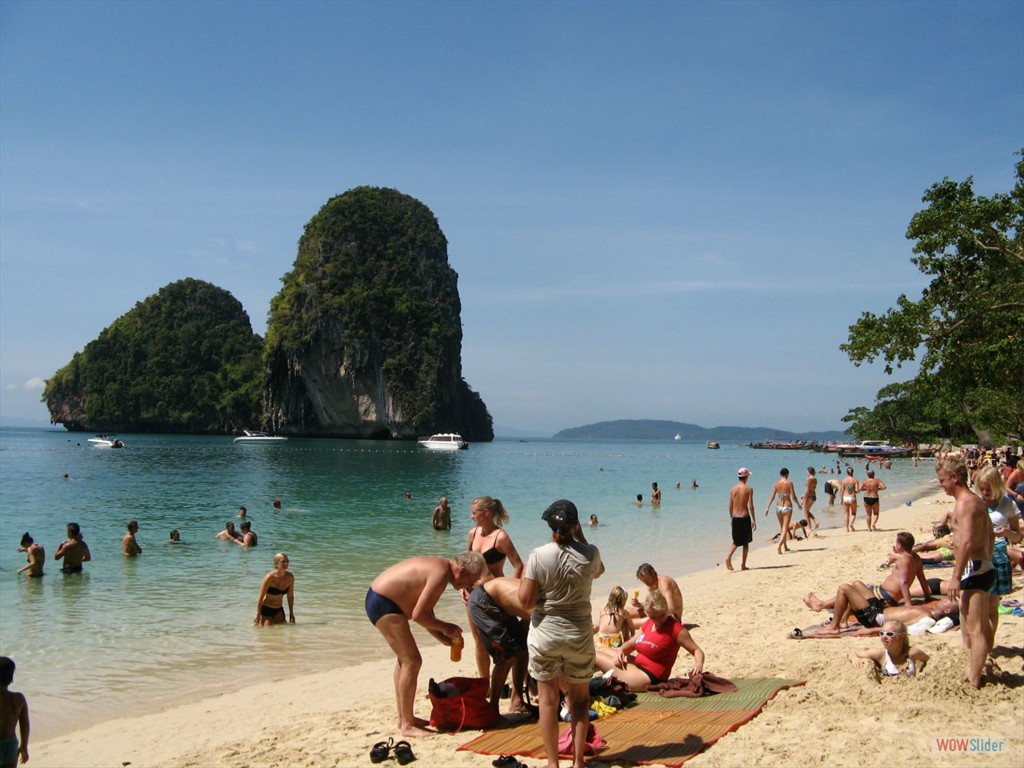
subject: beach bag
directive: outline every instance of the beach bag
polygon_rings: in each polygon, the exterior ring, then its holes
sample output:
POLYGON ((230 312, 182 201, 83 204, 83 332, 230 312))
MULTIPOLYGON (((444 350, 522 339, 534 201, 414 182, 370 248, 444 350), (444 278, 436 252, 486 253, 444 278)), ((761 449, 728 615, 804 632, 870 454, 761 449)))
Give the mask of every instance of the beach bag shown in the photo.
POLYGON ((431 679, 428 688, 428 694, 432 705, 432 709, 429 722, 431 726, 444 731, 479 730, 494 727, 497 723, 498 719, 487 698, 489 680, 484 678, 453 677, 438 683, 431 679))

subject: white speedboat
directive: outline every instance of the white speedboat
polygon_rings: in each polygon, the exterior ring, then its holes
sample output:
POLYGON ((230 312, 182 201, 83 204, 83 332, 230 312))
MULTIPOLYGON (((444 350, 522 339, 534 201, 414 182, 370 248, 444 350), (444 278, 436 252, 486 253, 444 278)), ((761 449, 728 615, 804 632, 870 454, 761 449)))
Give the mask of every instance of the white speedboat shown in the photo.
POLYGON ((124 442, 112 435, 97 435, 89 439, 86 441, 95 447, 108 448, 124 448, 124 442))
POLYGON ((289 438, 282 436, 273 436, 263 432, 257 431, 243 430, 243 434, 232 441, 237 444, 239 443, 248 444, 275 444, 285 442, 289 438))
POLYGON ((418 440, 419 444, 430 450, 449 451, 453 451, 468 448, 468 442, 462 439, 459 434, 451 433, 439 433, 423 439, 418 440))

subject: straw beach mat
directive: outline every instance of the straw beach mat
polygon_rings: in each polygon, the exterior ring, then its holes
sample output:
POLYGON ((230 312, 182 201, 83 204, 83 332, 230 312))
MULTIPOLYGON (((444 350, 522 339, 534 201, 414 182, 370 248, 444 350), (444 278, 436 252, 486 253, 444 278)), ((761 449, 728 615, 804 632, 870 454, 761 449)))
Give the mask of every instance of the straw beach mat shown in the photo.
MULTIPOLYGON (((774 678, 734 680, 738 691, 695 698, 666 698, 654 693, 640 693, 634 706, 593 722, 601 736, 606 740, 608 746, 592 759, 602 762, 619 762, 678 766, 699 753, 722 737, 754 718, 769 700, 781 691, 806 682, 774 678)), ((544 759, 544 751, 538 723, 532 722, 483 733, 457 749, 492 755, 512 754, 544 759)), ((568 723, 560 723, 560 731, 568 727, 568 723)))

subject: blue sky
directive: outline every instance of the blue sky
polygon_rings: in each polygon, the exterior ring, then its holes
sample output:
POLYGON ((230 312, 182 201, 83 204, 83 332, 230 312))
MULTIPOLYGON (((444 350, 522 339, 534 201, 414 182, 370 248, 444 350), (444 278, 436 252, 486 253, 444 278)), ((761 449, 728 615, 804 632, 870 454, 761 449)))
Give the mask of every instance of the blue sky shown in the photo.
POLYGON ((242 302, 259 334, 305 224, 329 198, 357 185, 391 186, 426 203, 446 235, 462 301, 464 376, 485 400, 497 425, 541 434, 605 419, 654 418, 715 425, 764 425, 797 431, 842 428, 842 417, 890 381, 879 366, 855 368, 838 349, 862 311, 883 312, 902 292, 916 298, 926 283, 911 263, 906 228, 931 183, 973 176, 979 194, 1011 190, 1015 153, 1024 143, 1024 2, 660 2, 98 3, 94 2, 0 2, 0 422, 47 421, 41 384, 115 319, 168 283, 190 276, 224 287, 242 302))

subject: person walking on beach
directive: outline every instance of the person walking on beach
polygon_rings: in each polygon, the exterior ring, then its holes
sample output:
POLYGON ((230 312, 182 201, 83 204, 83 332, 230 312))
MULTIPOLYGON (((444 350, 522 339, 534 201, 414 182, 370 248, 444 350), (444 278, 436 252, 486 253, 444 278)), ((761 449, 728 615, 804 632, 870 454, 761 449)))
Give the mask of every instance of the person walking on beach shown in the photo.
POLYGON ((447 497, 442 496, 439 504, 433 512, 432 519, 432 526, 434 530, 446 531, 451 529, 451 510, 448 503, 447 497))
POLYGON ((811 508, 816 500, 817 479, 815 469, 812 465, 807 468, 808 474, 806 480, 806 486, 805 493, 802 498, 804 517, 806 524, 805 533, 807 537, 810 537, 812 530, 816 529, 820 526, 817 520, 811 513, 811 508))
POLYGON ((533 612, 528 636, 529 672, 538 683, 540 714, 539 724, 548 767, 559 766, 558 717, 560 691, 564 691, 571 718, 574 768, 584 768, 589 727, 590 681, 595 668, 596 656, 592 632, 591 609, 591 590, 593 581, 605 571, 598 548, 585 542, 579 522, 577 507, 570 501, 563 499, 552 503, 541 517, 552 531, 552 541, 534 550, 529 556, 519 594, 522 607, 533 612))
POLYGON ((45 549, 40 545, 35 543, 33 538, 28 531, 23 536, 19 547, 17 551, 26 553, 27 557, 27 564, 18 570, 17 574, 27 573, 28 578, 40 577, 44 575, 43 568, 45 561, 45 549))
POLYGON ((132 520, 127 523, 127 531, 122 540, 122 552, 125 557, 136 557, 142 553, 142 548, 138 543, 135 535, 139 529, 139 525, 137 520, 132 520))
POLYGON ((91 553, 81 534, 79 523, 72 522, 67 525, 67 539, 59 545, 54 555, 55 560, 64 560, 62 572, 66 574, 83 573, 83 563, 91 560, 91 553))
POLYGON ((992 561, 995 536, 986 503, 967 488, 967 467, 961 459, 946 458, 937 463, 936 473, 939 484, 947 495, 953 496, 955 502, 950 524, 956 554, 952 576, 947 591, 948 597, 953 600, 959 599, 963 645, 969 650, 968 680, 976 689, 981 687, 983 666, 990 650, 989 607, 989 589, 995 581, 996 574, 992 561))
POLYGON ((773 486, 773 490, 766 507, 765 514, 767 516, 773 501, 778 498, 776 513, 780 527, 780 542, 777 548, 778 555, 789 551, 787 544, 789 537, 789 527, 793 512, 796 497, 795 488, 789 477, 789 469, 784 467, 780 471, 780 478, 773 486))
POLYGON ((880 505, 880 499, 879 495, 881 490, 886 490, 887 487, 883 481, 875 478, 875 472, 872 470, 867 470, 867 479, 860 484, 860 490, 864 493, 863 500, 864 504, 868 530, 871 531, 877 530, 877 523, 879 515, 880 505))
POLYGON ((411 620, 419 624, 445 646, 463 645, 462 631, 459 626, 435 616, 434 609, 448 585, 460 590, 470 589, 486 569, 486 564, 479 552, 464 552, 451 559, 432 556, 414 556, 389 567, 375 578, 366 594, 365 607, 368 618, 384 637, 396 657, 394 679, 399 731, 406 737, 430 735, 431 731, 426 730, 427 721, 414 715, 418 675, 423 662, 410 625, 411 620))
POLYGON ((30 722, 28 705, 25 696, 18 692, 10 691, 9 687, 13 680, 16 665, 10 657, 2 656, 0 660, 0 767, 5 768, 14 768, 19 760, 23 764, 29 761, 28 745, 30 733, 30 722), (21 743, 15 733, 17 727, 21 743))
POLYGON ((757 529, 753 498, 753 490, 746 484, 751 473, 748 468, 743 467, 738 470, 738 480, 730 492, 728 512, 732 528, 732 544, 729 549, 725 561, 728 570, 734 570, 731 559, 738 546, 742 548, 741 563, 741 570, 747 570, 747 557, 753 531, 757 529))
POLYGON ((840 483, 841 498, 846 518, 846 528, 847 532, 851 532, 855 530, 855 521, 857 510, 857 497, 856 495, 860 488, 860 484, 854 476, 854 471, 853 467, 847 467, 847 475, 840 483))

